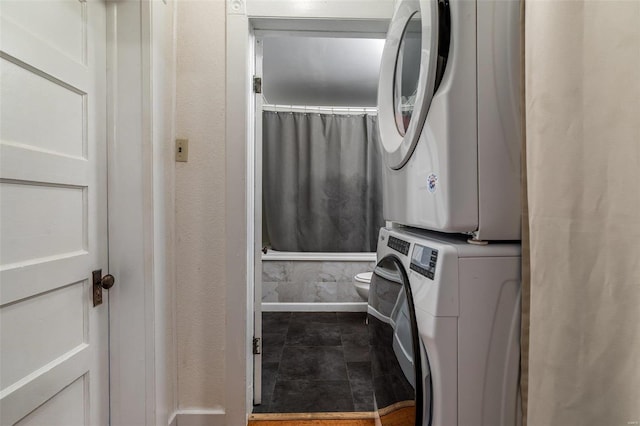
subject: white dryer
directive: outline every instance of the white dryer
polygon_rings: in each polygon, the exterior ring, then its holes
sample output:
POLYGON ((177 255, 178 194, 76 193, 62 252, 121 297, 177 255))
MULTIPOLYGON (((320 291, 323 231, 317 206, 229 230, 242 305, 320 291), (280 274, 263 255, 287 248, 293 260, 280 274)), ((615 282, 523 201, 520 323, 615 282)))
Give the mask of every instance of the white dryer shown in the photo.
POLYGON ((520 0, 397 0, 382 57, 378 93, 378 112, 381 144, 384 161, 384 219, 405 225, 451 233, 469 233, 482 240, 520 240, 520 104, 521 100, 520 75, 520 0))
POLYGON ((376 267, 371 280, 367 316, 372 358, 372 374, 378 425, 415 426, 514 426, 518 424, 517 395, 519 364, 520 298, 520 246, 516 244, 498 243, 483 246, 469 245, 463 237, 406 228, 382 228, 379 235, 376 267))

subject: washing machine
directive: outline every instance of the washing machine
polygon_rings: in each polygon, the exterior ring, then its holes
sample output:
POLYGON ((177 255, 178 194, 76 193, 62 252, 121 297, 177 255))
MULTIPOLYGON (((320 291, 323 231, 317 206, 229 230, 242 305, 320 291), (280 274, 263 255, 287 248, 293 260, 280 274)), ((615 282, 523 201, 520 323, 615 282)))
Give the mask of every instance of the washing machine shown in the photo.
POLYGON ((516 426, 520 420, 517 404, 517 393, 519 366, 520 296, 520 246, 516 244, 498 243, 482 246, 468 244, 464 237, 408 228, 381 228, 378 242, 377 263, 370 285, 367 316, 377 425, 412 426, 516 426))
POLYGON ((467 233, 477 240, 520 240, 520 151, 521 143, 520 2, 516 0, 398 0, 388 32, 381 63, 378 91, 378 114, 380 138, 383 157, 384 216, 386 220, 420 228, 452 233, 467 233))

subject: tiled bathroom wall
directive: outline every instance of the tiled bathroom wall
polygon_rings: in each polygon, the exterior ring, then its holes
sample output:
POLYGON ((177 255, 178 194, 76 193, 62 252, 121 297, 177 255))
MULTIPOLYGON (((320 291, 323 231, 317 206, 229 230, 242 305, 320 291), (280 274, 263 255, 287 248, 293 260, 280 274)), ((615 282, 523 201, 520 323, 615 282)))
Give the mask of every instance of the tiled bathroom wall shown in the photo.
POLYGON ((358 273, 372 271, 376 263, 372 261, 318 261, 296 260, 264 260, 262 264, 263 268, 262 278, 263 282, 262 286, 263 290, 262 302, 281 302, 293 303, 310 302, 325 303, 348 302, 363 302, 356 292, 353 286, 353 277, 358 273))

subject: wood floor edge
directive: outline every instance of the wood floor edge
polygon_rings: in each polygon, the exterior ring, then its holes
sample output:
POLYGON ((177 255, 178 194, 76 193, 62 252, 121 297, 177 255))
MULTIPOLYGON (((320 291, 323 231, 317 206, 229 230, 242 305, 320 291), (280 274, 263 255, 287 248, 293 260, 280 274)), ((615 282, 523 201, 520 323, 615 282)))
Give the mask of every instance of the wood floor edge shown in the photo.
POLYGON ((339 412, 329 413, 323 412, 321 413, 272 413, 252 414, 248 417, 250 421, 284 421, 307 420, 366 420, 375 418, 375 414, 372 412, 339 412))
POLYGON ((415 402, 413 401, 401 401, 386 407, 379 410, 379 415, 382 417, 399 410, 405 408, 414 408, 415 406, 415 402))

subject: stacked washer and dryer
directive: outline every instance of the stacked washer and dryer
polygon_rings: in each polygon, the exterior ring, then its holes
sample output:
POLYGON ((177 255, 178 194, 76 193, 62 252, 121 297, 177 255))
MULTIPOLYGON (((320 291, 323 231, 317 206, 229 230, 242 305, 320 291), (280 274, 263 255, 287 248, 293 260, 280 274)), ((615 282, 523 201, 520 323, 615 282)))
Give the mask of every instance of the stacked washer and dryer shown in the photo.
POLYGON ((377 424, 440 426, 511 426, 519 423, 518 397, 520 308, 520 5, 518 0, 397 0, 384 49, 378 92, 378 114, 384 166, 384 218, 393 225, 380 231, 376 266, 371 280, 368 303, 368 320, 377 424))

